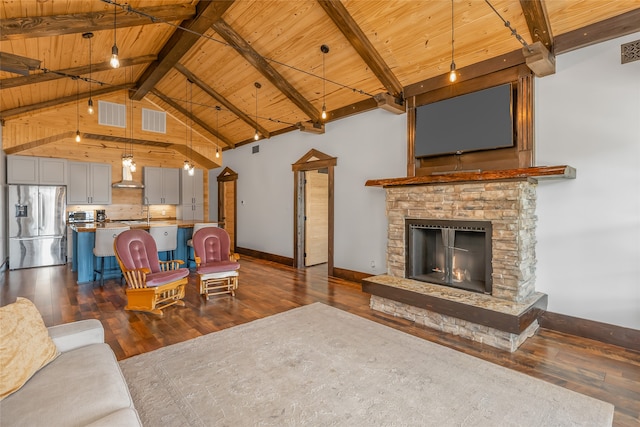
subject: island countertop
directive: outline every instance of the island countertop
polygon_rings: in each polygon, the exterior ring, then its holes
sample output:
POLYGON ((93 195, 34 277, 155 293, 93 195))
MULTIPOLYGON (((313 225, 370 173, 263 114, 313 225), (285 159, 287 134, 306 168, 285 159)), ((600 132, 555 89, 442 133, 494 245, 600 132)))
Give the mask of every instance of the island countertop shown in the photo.
MULTIPOLYGON (((99 222, 89 223, 71 223, 67 224, 75 231, 80 232, 94 232, 98 228, 103 228, 107 229, 120 227, 124 225, 128 226, 132 229, 143 229, 147 230, 151 227, 155 226, 176 225, 180 228, 193 228, 194 224, 204 222, 202 221, 174 220, 156 220, 158 221, 151 220, 149 224, 144 220, 131 220, 127 221, 123 220, 124 221, 112 221, 100 223, 99 222)), ((216 224, 218 222, 211 222, 216 224)))

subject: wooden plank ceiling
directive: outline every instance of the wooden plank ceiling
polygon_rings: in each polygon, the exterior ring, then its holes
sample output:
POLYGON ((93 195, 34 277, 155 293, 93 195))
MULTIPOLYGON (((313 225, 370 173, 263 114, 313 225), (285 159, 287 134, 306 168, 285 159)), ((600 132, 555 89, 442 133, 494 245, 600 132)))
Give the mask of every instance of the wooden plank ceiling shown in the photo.
POLYGON ((252 141, 256 129, 262 138, 303 128, 321 132, 324 125, 320 116, 324 102, 329 113, 327 123, 343 116, 377 107, 376 94, 401 107, 407 94, 424 82, 444 79, 452 60, 452 24, 455 37, 455 62, 462 80, 479 64, 506 58, 522 59, 522 46, 491 6, 530 44, 541 40, 553 54, 640 30, 640 2, 636 0, 489 0, 396 0, 237 0, 233 1, 139 0, 14 0, 0 2, 0 117, 5 125, 29 127, 29 132, 5 131, 4 150, 13 154, 45 144, 71 140, 79 126, 86 137, 108 143, 128 139, 136 144, 162 144, 183 153, 192 148, 202 159, 212 158, 217 147, 227 150, 252 141), (97 117, 85 113, 90 94, 95 104, 103 100, 168 112, 167 134, 119 129, 97 124, 97 117), (113 70, 108 64, 115 35, 122 67, 113 70), (321 45, 329 46, 329 53, 323 54, 321 45), (92 31, 91 40, 82 36, 92 31))

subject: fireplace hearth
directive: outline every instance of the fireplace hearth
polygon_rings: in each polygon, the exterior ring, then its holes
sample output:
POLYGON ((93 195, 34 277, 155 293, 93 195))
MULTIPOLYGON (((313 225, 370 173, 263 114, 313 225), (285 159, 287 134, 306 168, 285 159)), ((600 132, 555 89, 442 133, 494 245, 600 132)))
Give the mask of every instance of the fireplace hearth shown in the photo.
POLYGON ((492 233, 492 226, 490 221, 461 221, 405 218, 406 266, 405 277, 411 279, 429 283, 434 283, 486 294, 491 294, 492 286, 492 268, 491 261, 492 247, 491 243, 492 233))

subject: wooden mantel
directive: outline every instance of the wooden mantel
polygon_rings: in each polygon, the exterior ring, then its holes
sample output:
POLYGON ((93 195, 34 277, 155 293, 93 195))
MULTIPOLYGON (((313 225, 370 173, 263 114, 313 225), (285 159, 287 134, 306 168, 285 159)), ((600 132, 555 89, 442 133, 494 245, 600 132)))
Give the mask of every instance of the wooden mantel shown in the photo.
POLYGON ((466 171, 439 173, 423 176, 381 179, 373 179, 366 182, 365 186, 370 186, 393 187, 398 186, 421 185, 464 182, 507 180, 530 179, 576 179, 576 169, 570 166, 564 165, 560 166, 543 166, 503 170, 485 171, 466 171))

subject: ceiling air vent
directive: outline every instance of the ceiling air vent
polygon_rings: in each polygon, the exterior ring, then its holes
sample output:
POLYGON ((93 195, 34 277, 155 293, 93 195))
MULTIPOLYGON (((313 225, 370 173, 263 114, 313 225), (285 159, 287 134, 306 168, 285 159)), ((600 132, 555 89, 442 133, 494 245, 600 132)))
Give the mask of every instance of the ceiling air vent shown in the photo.
POLYGON ((142 130, 153 132, 166 134, 166 113, 164 112, 147 109, 143 107, 142 112, 142 130))
POLYGON ((640 60, 640 40, 635 41, 624 44, 621 45, 621 63, 623 64, 640 60))
POLYGON ((126 128, 126 106, 123 104, 114 103, 105 101, 98 101, 98 113, 99 124, 102 125, 126 128))

